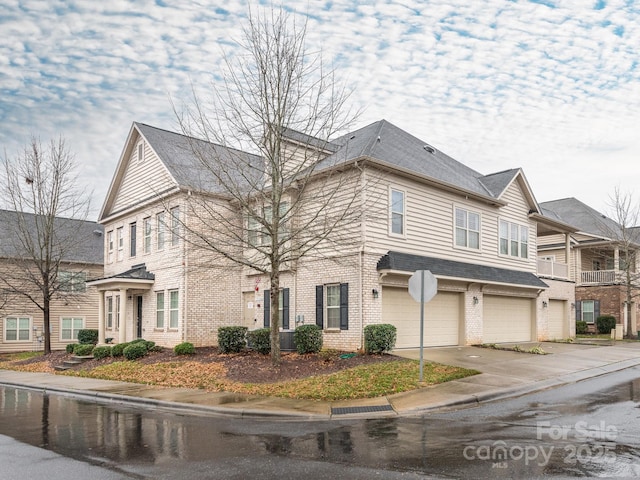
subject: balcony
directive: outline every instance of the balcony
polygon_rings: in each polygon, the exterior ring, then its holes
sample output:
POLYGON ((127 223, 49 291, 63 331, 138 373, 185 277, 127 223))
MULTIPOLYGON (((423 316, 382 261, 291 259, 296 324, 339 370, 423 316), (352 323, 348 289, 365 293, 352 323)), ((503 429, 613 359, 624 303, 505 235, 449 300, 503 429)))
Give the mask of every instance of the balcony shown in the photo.
POLYGON ((567 280, 569 279, 569 274, 568 265, 549 260, 537 259, 537 272, 539 277, 553 278, 567 280))
POLYGON ((581 285, 589 285, 612 284, 616 283, 620 280, 620 276, 623 272, 616 270, 599 270, 595 271, 581 271, 581 285))

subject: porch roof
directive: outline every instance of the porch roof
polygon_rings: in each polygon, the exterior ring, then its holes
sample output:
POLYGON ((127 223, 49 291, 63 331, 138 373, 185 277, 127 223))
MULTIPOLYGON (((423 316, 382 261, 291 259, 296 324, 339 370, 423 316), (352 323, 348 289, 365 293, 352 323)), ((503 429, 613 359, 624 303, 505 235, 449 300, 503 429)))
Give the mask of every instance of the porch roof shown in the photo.
POLYGON ((139 264, 124 272, 118 274, 89 281, 87 281, 87 286, 95 286, 100 290, 105 290, 125 288, 150 289, 155 281, 155 275, 147 270, 145 264, 139 264))

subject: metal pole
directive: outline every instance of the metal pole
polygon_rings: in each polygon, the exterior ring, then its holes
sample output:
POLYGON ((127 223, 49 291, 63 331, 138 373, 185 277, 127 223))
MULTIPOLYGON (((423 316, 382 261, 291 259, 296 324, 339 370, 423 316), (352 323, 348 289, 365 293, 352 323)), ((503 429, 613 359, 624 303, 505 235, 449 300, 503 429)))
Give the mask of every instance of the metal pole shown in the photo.
POLYGON ((421 270, 421 277, 420 288, 421 292, 420 297, 420 351, 419 374, 419 382, 423 382, 423 355, 424 321, 424 270, 421 270))

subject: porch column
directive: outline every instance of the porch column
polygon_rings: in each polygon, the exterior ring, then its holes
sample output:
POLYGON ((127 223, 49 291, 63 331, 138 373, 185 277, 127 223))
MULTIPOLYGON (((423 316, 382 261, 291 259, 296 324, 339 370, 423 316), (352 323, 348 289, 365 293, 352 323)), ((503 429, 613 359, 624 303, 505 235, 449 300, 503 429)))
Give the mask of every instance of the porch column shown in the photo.
POLYGON ((105 343, 105 291, 99 291, 99 298, 98 321, 98 345, 104 345, 105 343))
POLYGON ((617 246, 614 250, 614 271, 617 272, 619 271, 620 264, 619 260, 620 256, 620 251, 618 247, 617 246))
POLYGON ((570 260, 570 234, 566 233, 568 234, 565 234, 565 262, 569 271, 567 272, 568 278, 569 279, 571 278, 570 269, 571 269, 570 260))
POLYGON ((126 343, 126 336, 127 320, 126 316, 127 308, 127 288, 123 288, 119 290, 120 298, 120 309, 119 316, 120 320, 119 331, 119 343, 126 343))

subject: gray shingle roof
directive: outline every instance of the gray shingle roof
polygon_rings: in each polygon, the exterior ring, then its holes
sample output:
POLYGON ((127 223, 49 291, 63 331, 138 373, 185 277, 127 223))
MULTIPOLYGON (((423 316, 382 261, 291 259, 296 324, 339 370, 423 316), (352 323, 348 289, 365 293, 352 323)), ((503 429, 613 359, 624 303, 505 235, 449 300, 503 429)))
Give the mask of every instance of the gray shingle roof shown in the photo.
MULTIPOLYGON (((61 244, 59 251, 62 255, 62 260, 66 262, 93 264, 103 264, 104 241, 103 236, 103 227, 95 222, 57 217, 54 223, 54 228, 61 244)), ((21 246, 20 240, 16 233, 16 226, 21 214, 24 218, 24 225, 36 242, 37 238, 36 215, 29 213, 20 214, 14 211, 0 210, 0 257, 7 258, 30 258, 21 246)))
POLYGON ((155 274, 148 271, 145 264, 138 264, 140 265, 135 265, 130 269, 124 272, 113 275, 99 279, 94 279, 93 281, 113 279, 124 279, 147 280, 155 280, 155 274))
POLYGON ((582 232, 607 238, 620 234, 620 228, 616 221, 609 218, 575 198, 572 197, 539 203, 544 215, 549 217, 558 219, 565 223, 575 226, 582 232))
POLYGON ((398 252, 390 251, 385 255, 381 257, 377 265, 377 270, 395 270, 411 272, 418 270, 428 270, 436 276, 465 279, 537 288, 549 288, 546 284, 535 275, 531 273, 481 265, 467 263, 438 258, 421 256, 398 252))

